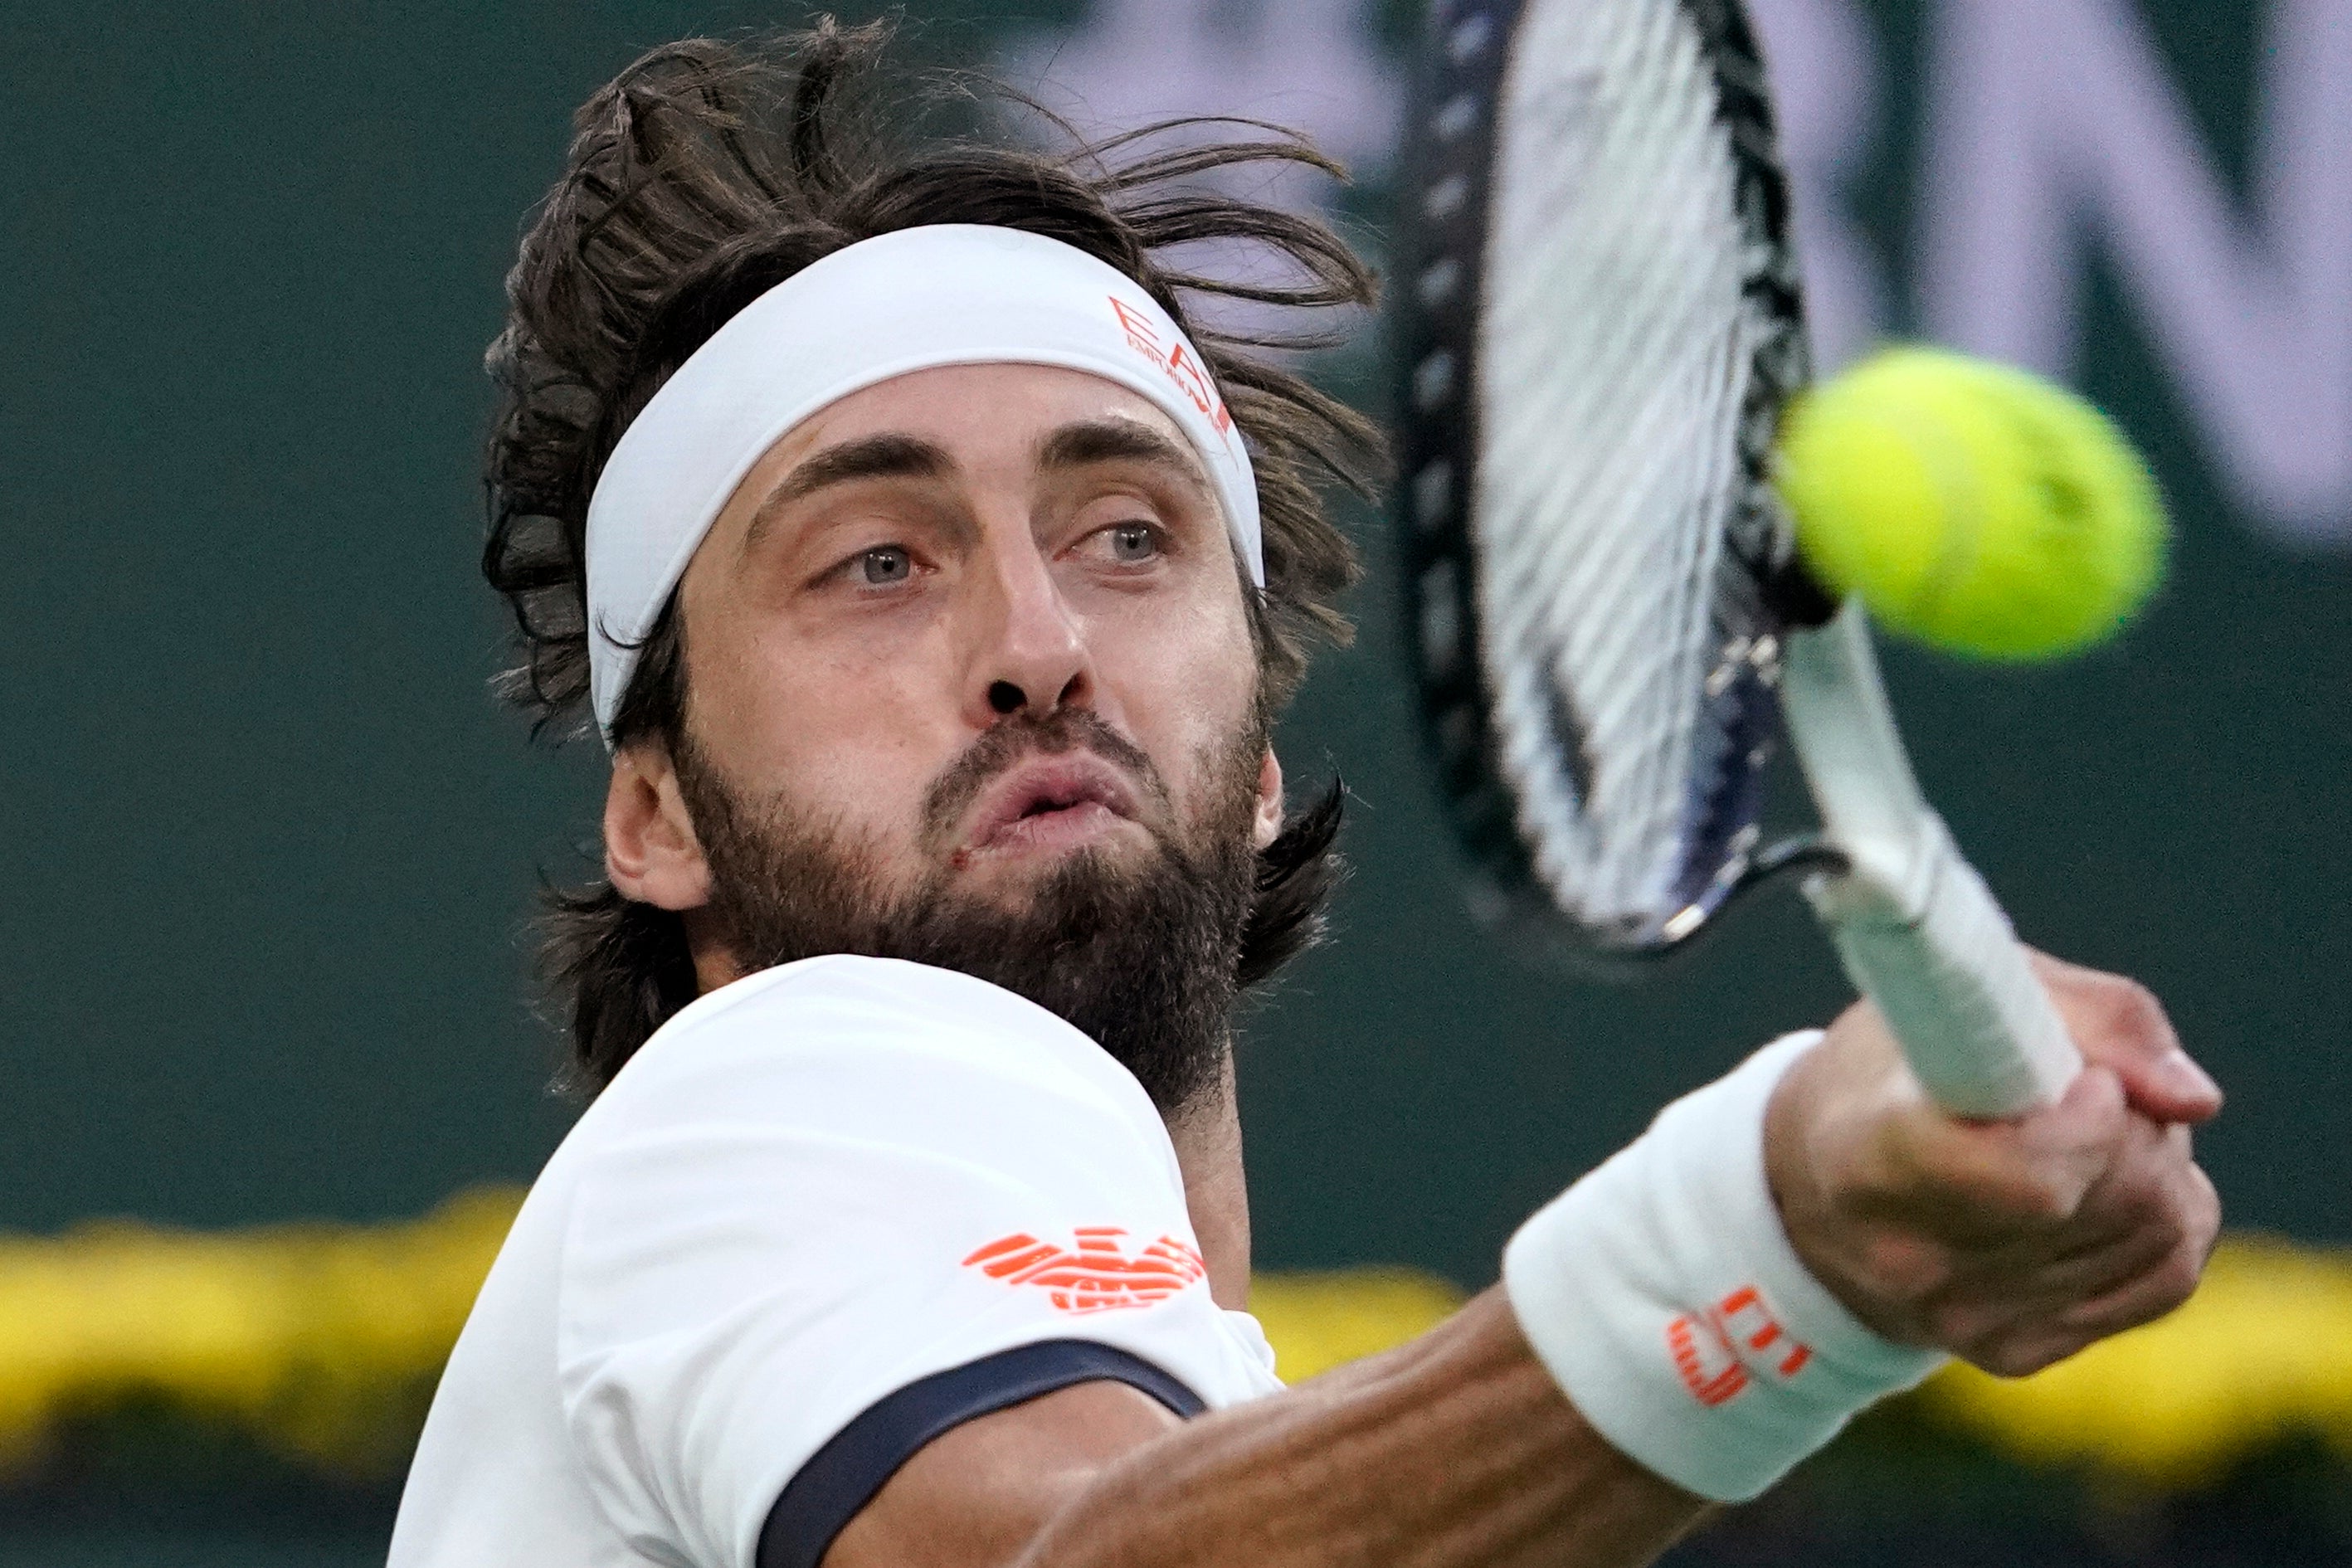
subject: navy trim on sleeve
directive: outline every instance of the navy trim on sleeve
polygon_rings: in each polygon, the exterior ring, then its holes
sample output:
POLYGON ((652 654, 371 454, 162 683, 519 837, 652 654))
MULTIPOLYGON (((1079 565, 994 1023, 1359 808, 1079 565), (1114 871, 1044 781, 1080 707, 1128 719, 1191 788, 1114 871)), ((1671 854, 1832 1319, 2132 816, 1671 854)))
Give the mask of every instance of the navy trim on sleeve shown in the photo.
POLYGON ((909 1458, 924 1446, 962 1423, 1078 1384, 1108 1380, 1138 1388, 1187 1420, 1202 1413, 1207 1405, 1190 1387, 1160 1368, 1129 1352, 1091 1341, 1055 1340, 1018 1346, 919 1380, 878 1401, 835 1435, 807 1461, 780 1495, 761 1531, 756 1568, 816 1568, 836 1536, 909 1458))

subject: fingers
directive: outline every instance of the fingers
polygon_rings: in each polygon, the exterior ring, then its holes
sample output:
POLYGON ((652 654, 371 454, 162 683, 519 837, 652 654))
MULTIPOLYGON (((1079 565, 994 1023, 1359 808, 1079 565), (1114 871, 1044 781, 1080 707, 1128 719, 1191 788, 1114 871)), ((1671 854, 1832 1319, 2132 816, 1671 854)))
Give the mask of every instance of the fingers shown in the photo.
POLYGON ((2067 963, 2033 952, 2032 963, 2086 1062, 2106 1067, 2117 1075, 2134 1109, 2158 1121, 2198 1124, 2211 1119, 2221 1108, 2220 1087, 2188 1055, 2161 1004, 2147 987, 2125 977, 2067 963))
POLYGON ((2063 1316, 2076 1304, 2109 1295, 2160 1264, 2182 1244, 2183 1237, 2170 1225, 2145 1224, 2101 1237, 2095 1245, 2075 1250, 2063 1258, 2040 1263, 2033 1268, 2031 1299, 2019 1300, 2021 1309, 2032 1314, 2063 1316))
POLYGON ((2021 1375, 2063 1357, 2100 1338, 2144 1324, 2179 1307, 2193 1292, 2218 1235, 2221 1205, 2211 1182, 2191 1159, 2188 1131, 2136 1118, 2112 1173, 2098 1184, 2069 1223, 2056 1231, 2026 1236, 1999 1252, 1981 1253, 1957 1272, 1933 1318, 1937 1338, 1979 1365, 2002 1375, 2021 1375))
POLYGON ((2116 1153, 2133 1120, 2118 1076, 2104 1067, 2086 1067, 2058 1104, 2013 1122, 1958 1121, 1922 1103, 1893 1130, 1905 1202, 1926 1200, 1943 1212, 1956 1239, 1992 1240, 2017 1228, 2035 1230, 2067 1221, 2114 1164, 2116 1153))
POLYGON ((2057 1103, 2009 1121, 1970 1121, 1947 1117, 1920 1090, 1874 1007, 1852 1008, 1780 1085, 1767 1128, 1767 1168, 1799 1255, 1863 1321, 1893 1339, 1940 1344, 2001 1375, 2022 1374, 2171 1310, 2192 1291, 2219 1228, 2219 1199, 2194 1161, 2189 1130, 2219 1110, 2221 1093, 2189 1057, 2155 997, 2129 980, 2036 957, 2036 966, 2086 1065, 2057 1103))
POLYGON ((2199 1282, 2211 1243, 2185 1236, 2152 1263, 2116 1282, 2107 1290, 2076 1302, 2056 1314, 2056 1322, 2083 1335, 2085 1342, 2147 1323, 2175 1310, 2188 1300, 2199 1282))

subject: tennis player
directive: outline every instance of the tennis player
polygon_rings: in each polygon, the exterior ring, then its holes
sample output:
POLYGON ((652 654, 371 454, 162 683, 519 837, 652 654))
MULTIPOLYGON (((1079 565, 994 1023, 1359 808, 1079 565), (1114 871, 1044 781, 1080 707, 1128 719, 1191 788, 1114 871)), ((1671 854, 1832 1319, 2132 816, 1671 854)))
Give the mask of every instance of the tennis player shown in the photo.
POLYGON ((1132 145, 1063 158, 922 130, 923 95, 890 96, 880 34, 824 27, 806 37, 660 48, 595 95, 509 279, 487 572, 515 609, 525 652, 511 689, 548 724, 591 718, 611 752, 604 882, 556 910, 551 945, 591 1103, 526 1202, 446 1371, 410 1477, 391 1554, 395 1568, 877 1568, 881 1565, 1641 1563, 1719 1502, 1756 1496, 1860 1409, 1954 1356, 2019 1373, 2170 1310, 2193 1289, 2218 1221, 2188 1132, 2220 1103, 2146 991, 2054 962, 2041 970, 2090 1065, 2063 1103, 2012 1124, 1958 1124, 1925 1105, 1870 1007, 1763 1049, 1529 1220, 1505 1254, 1502 1281, 1423 1340, 1285 1392, 1246 1306, 1250 1239, 1227 1028, 1234 1001, 1313 938, 1333 872, 1336 797, 1290 814, 1268 730, 1355 567, 1314 486, 1359 474, 1370 436, 1360 419, 1184 309, 1216 293, 1311 307, 1364 302, 1368 274, 1323 228, 1184 184, 1242 163, 1318 162, 1280 133, 1120 163, 1132 145), (1219 288, 1185 269, 1203 241, 1255 244, 1290 268, 1287 282, 1219 288))

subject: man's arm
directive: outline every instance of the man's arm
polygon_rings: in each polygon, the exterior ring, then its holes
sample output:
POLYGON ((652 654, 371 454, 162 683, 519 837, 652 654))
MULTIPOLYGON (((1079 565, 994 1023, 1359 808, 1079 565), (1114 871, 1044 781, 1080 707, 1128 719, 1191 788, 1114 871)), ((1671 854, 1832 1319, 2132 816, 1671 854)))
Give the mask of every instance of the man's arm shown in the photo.
POLYGON ((1144 1394, 1119 1385, 1085 1384, 965 1425, 919 1451, 835 1542, 825 1568, 966 1568, 1248 1563, 1271 1568, 1333 1564, 1638 1564, 1651 1560, 1710 1507, 1619 1455, 1581 1420, 1526 1343, 1500 1288, 1487 1289, 1452 1320, 1405 1346, 1328 1373, 1281 1394, 1181 1423, 1144 1394))
MULTIPOLYGON (((1710 1507, 1622 1456, 1580 1417, 1530 1348, 1500 1288, 1419 1341, 1276 1395, 1183 1424, 1129 1389, 1086 1384, 965 1425, 917 1453, 835 1542, 826 1568, 1159 1566, 1566 1563, 1608 1568, 1647 1563, 1710 1507)), ((1944 1346, 1999 1373, 2025 1371, 2174 1308, 2189 1293, 2219 1225, 2218 1203, 2190 1156, 2187 1127, 2214 1115, 2221 1100, 2144 991, 2116 977, 2049 963, 2041 971, 2088 1063, 2063 1103, 2013 1124, 1957 1124, 1925 1105, 1875 1010, 1857 1005, 1781 1083, 1767 1121, 1767 1167, 1791 1239, 1807 1267, 1859 1318, 1895 1340, 1944 1346)))

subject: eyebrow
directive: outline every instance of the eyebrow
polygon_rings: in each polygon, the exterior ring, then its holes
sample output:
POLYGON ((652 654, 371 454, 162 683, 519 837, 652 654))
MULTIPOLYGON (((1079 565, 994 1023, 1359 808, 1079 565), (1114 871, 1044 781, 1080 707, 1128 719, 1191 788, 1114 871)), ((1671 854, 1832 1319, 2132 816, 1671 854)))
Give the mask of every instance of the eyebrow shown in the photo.
POLYGON ((933 443, 904 433, 886 432, 827 447, 798 464, 760 504, 748 527, 742 545, 746 551, 756 545, 783 508, 828 488, 866 480, 894 479, 937 479, 950 474, 956 465, 947 450, 933 443))
MULTIPOLYGON (((759 544, 784 508, 824 489, 858 481, 892 479, 942 479, 957 467, 949 451, 935 443, 899 432, 884 432, 824 447, 795 466, 755 510, 740 547, 747 553, 759 544)), ((1215 492, 1196 454, 1187 446, 1138 421, 1113 418, 1073 422, 1055 428, 1039 441, 1034 460, 1041 470, 1051 472, 1116 461, 1141 461, 1174 470, 1205 498, 1213 500, 1215 492)))
POLYGON ((1206 498, 1214 494, 1200 459, 1191 447, 1138 421, 1128 419, 1099 419, 1066 424, 1047 434, 1039 443, 1034 460, 1040 470, 1053 471, 1112 461, 1140 461, 1172 468, 1180 473, 1206 498))

